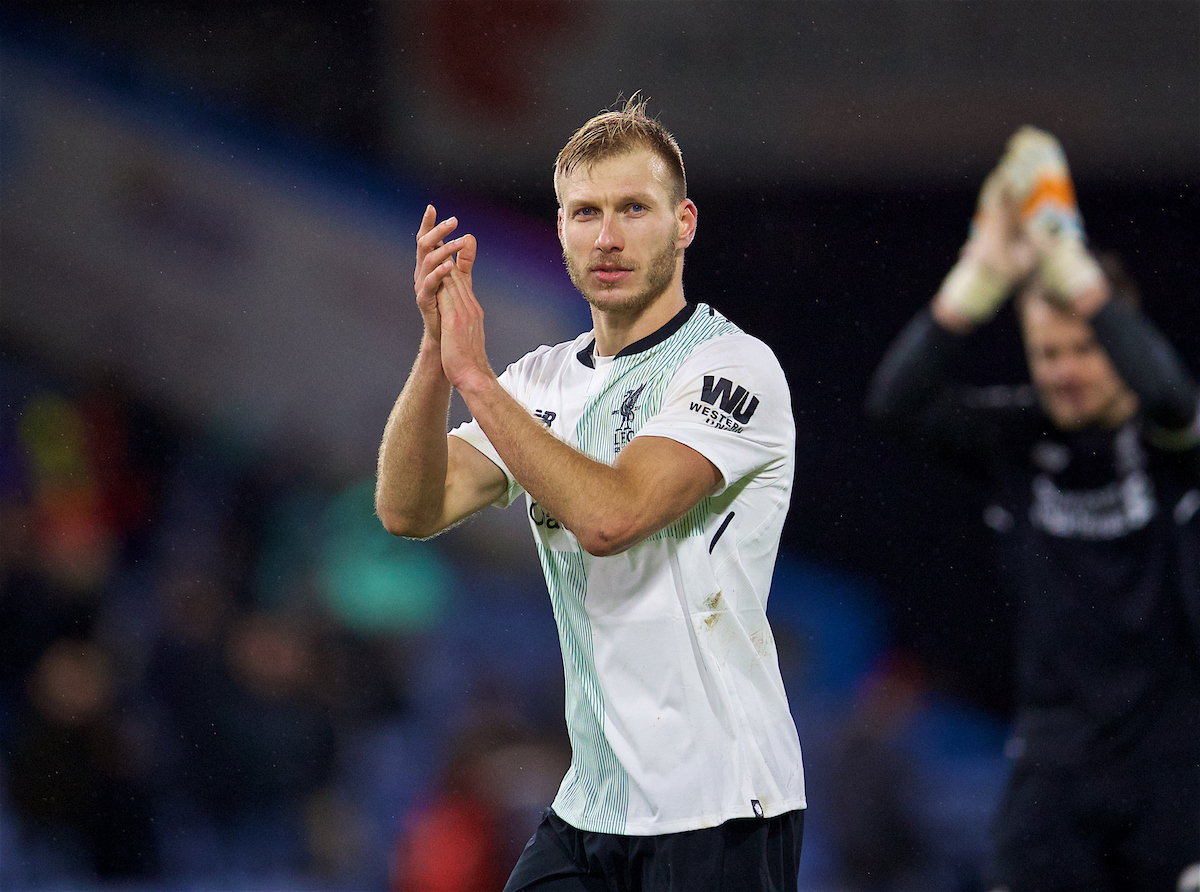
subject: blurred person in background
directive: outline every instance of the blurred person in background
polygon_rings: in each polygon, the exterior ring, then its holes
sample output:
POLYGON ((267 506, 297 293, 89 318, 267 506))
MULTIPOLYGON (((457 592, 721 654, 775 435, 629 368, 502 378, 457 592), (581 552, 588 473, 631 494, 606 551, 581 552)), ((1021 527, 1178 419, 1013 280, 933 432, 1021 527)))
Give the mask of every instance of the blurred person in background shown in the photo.
POLYGON ((306 862, 304 820, 313 796, 322 792, 332 779, 336 750, 335 728, 328 712, 317 703, 313 687, 317 670, 306 627, 288 618, 268 611, 230 610, 227 594, 217 584, 190 586, 173 599, 177 607, 188 609, 185 617, 172 617, 177 637, 160 650, 153 664, 154 686, 166 710, 175 737, 172 767, 186 802, 198 805, 205 825, 214 828, 223 871, 231 880, 296 870, 306 862))
POLYGON ((994 888, 1022 892, 1130 890, 1174 892, 1200 861, 1200 390, 1175 351, 1141 311, 1129 278, 1090 254, 1062 147, 1052 135, 1027 126, 1015 132, 1000 163, 983 184, 969 238, 934 299, 900 332, 877 370, 867 401, 867 413, 912 445, 947 461, 983 486, 993 501, 984 518, 999 535, 1000 567, 1018 605, 1017 708, 1008 748, 1010 775, 994 829, 994 888), (1032 386, 973 388, 956 381, 954 368, 971 347, 970 334, 991 320, 1013 292, 1032 386))
POLYGON ((904 739, 921 708, 922 682, 915 662, 897 653, 888 653, 860 680, 852 711, 838 734, 828 766, 827 784, 838 793, 829 808, 833 836, 838 855, 840 879, 845 889, 866 892, 934 888, 929 876, 933 847, 929 828, 923 825, 920 792, 924 792, 913 753, 908 751, 904 739))
MULTIPOLYGON (((39 369, 36 358, 0 353, 0 397, 12 411, 0 419, 0 837, 0 886, 7 888, 76 888, 103 883, 256 887, 340 879, 364 886, 362 863, 381 863, 383 847, 339 785, 349 768, 334 761, 371 709, 390 710, 385 673, 355 650, 339 659, 355 665, 353 674, 331 666, 328 648, 317 647, 318 629, 360 639, 290 600, 266 598, 254 585, 264 513, 251 498, 277 500, 278 459, 255 466, 139 401, 108 373, 56 376, 39 369), (272 613, 254 606, 272 602, 272 613)), ((351 767, 362 787, 389 789, 379 781, 381 757, 359 756, 351 767)))
POLYGON ((499 711, 473 718, 454 738, 442 776, 432 790, 405 817, 405 829, 396 839, 389 885, 392 892, 493 892, 502 888, 525 840, 537 824, 541 814, 529 814, 532 805, 540 812, 552 794, 569 760, 556 738, 499 711))
POLYGON ((508 892, 584 890, 795 890, 805 807, 801 754, 765 609, 793 479, 795 434, 787 382, 772 351, 708 306, 684 300, 682 258, 696 231, 697 209, 688 196, 679 146, 636 96, 622 108, 597 115, 574 134, 555 161, 559 237, 570 278, 591 306, 593 328, 569 343, 536 349, 496 377, 486 360, 482 310, 473 293, 474 236, 451 237, 459 222, 427 208, 419 229, 414 285, 425 331, 418 357, 387 422, 379 458, 376 509, 386 529, 397 535, 422 538, 437 534, 492 504, 505 507, 523 492, 557 620, 567 683, 566 713, 573 759, 557 795, 508 879, 508 892), (474 418, 447 435, 445 425, 451 388, 458 390, 474 418))
POLYGON ((119 384, 92 385, 80 396, 69 396, 45 385, 24 383, 34 392, 23 396, 20 371, 10 366, 1 371, 11 377, 3 396, 15 410, 0 431, 0 653, 0 703, 14 705, 26 696, 22 687, 42 653, 55 641, 65 637, 92 638, 105 612, 105 597, 121 568, 122 560, 148 526, 156 470, 137 456, 134 408, 126 404, 119 384))
POLYGON ((92 641, 65 637, 52 643, 39 657, 28 680, 30 715, 22 718, 8 757, 10 795, 15 809, 25 826, 22 843, 65 858, 63 868, 77 851, 93 876, 105 882, 155 878, 160 866, 146 753, 140 751, 138 737, 118 706, 120 679, 109 653, 92 641))
POLYGON ((75 885, 89 881, 132 882, 157 877, 163 864, 154 813, 153 750, 138 698, 136 662, 129 657, 120 583, 126 560, 137 552, 149 526, 159 464, 138 449, 142 439, 157 436, 117 378, 95 374, 71 388, 29 371, 6 355, 0 370, 3 404, 11 410, 0 424, 0 759, 3 763, 0 807, 12 822, 15 845, 0 855, 6 861, 1 881, 22 885, 75 885))

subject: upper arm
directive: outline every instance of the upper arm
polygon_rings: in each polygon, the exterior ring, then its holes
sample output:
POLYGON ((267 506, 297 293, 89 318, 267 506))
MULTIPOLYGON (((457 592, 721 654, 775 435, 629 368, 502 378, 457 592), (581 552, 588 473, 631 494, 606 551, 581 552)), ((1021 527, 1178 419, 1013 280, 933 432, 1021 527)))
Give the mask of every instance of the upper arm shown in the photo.
POLYGON ((659 410, 642 426, 630 446, 645 438, 664 438, 689 448, 714 466, 721 487, 729 487, 746 477, 754 477, 763 485, 779 485, 790 489, 796 436, 789 389, 782 369, 767 345, 746 335, 712 340, 695 351, 678 369, 666 387, 659 410))
POLYGON ((489 458, 461 437, 449 435, 447 439, 447 469, 443 513, 439 523, 439 531, 449 528, 501 499, 507 491, 507 478, 503 471, 489 458))
POLYGON ((661 404, 614 460, 620 486, 615 497, 585 537, 572 528, 584 548, 594 554, 612 554, 632 546, 683 516, 703 499, 750 476, 786 495, 791 491, 795 432, 786 377, 773 354, 761 341, 742 334, 710 340, 696 347, 674 372, 664 390, 661 404))
POLYGON ((672 439, 658 436, 635 437, 617 457, 614 467, 628 476, 643 505, 643 512, 651 517, 652 532, 679 518, 704 498, 719 490, 723 481, 720 471, 707 457, 691 447, 672 439))

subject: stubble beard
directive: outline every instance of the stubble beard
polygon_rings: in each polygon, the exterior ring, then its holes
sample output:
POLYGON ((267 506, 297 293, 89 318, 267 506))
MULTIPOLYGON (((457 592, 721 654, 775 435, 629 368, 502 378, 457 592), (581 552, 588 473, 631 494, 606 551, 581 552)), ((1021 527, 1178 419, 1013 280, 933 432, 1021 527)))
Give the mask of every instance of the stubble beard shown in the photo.
MULTIPOLYGON (((635 314, 644 310, 666 291, 674 279, 678 264, 678 257, 674 238, 670 238, 658 252, 652 256, 646 269, 645 284, 641 291, 624 298, 608 298, 609 289, 602 287, 593 287, 588 280, 589 269, 578 267, 564 250, 563 259, 572 283, 589 304, 597 310, 635 314)), ((609 258, 620 264, 620 254, 609 258)))

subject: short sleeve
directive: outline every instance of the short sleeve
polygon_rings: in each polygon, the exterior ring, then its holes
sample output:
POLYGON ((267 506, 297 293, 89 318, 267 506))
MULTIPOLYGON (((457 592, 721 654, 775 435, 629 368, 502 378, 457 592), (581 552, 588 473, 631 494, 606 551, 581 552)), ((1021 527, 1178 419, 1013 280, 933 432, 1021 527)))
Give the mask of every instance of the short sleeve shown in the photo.
POLYGON ((690 447, 708 458, 723 476, 722 490, 746 477, 766 471, 791 474, 794 462, 795 432, 789 389, 779 362, 767 345, 751 335, 735 334, 703 343, 676 369, 666 389, 660 410, 639 429, 637 436, 667 437, 690 447))

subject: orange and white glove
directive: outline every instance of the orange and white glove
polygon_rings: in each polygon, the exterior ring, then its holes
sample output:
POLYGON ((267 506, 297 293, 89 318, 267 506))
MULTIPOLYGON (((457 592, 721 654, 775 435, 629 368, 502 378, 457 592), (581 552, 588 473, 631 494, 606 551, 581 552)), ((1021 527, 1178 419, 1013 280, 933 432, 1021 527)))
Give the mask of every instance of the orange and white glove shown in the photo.
POLYGON ((1104 287, 1105 280, 1101 268, 1086 247, 1086 236, 1065 154, 1060 143, 1053 135, 1031 126, 1023 126, 1012 135, 999 168, 1016 205, 1020 228, 1037 253, 1039 271, 1050 297, 1070 306, 1080 296, 1104 287))

